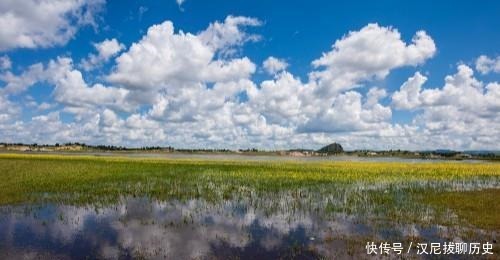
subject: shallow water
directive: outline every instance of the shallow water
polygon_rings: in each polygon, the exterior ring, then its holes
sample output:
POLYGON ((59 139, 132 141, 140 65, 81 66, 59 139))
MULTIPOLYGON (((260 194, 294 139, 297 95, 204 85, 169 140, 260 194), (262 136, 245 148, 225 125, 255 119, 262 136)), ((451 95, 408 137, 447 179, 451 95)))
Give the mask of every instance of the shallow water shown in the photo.
MULTIPOLYGON (((389 157, 377 156, 369 157, 346 155, 314 156, 300 156, 278 155, 259 155, 212 153, 163 153, 129 152, 25 152, 21 154, 44 154, 67 155, 82 155, 103 157, 114 156, 119 156, 135 158, 168 159, 191 159, 214 160, 250 161, 278 161, 325 162, 391 162, 414 163, 429 163, 450 162, 473 163, 490 163, 491 161, 485 160, 467 159, 459 160, 442 158, 442 159, 413 158, 395 157, 389 157)), ((4 153, 4 151, 0 151, 0 153, 4 153)))
POLYGON ((298 258, 307 259, 349 257, 366 258, 366 243, 384 241, 405 243, 414 238, 427 242, 459 241, 478 238, 489 241, 496 238, 496 233, 433 225, 404 224, 373 220, 368 216, 359 216, 340 213, 325 215, 315 210, 302 210, 284 206, 271 211, 261 206, 253 206, 243 200, 228 200, 212 204, 202 200, 174 201, 163 202, 144 198, 127 198, 112 206, 99 207, 87 206, 83 207, 51 204, 45 205, 6 206, 0 208, 0 258, 18 259, 25 258, 47 259, 86 258, 128 259, 142 257, 149 259, 235 258, 252 259, 298 258))
MULTIPOLYGON (((231 160, 254 161, 301 161, 308 162, 306 161, 334 162, 338 161, 353 162, 395 162, 418 163, 455 162, 458 160, 434 159, 408 158, 396 157, 365 157, 345 155, 331 156, 289 156, 267 155, 249 155, 227 154, 174 154, 160 155, 162 154, 154 155, 148 155, 154 157, 187 159, 191 158, 195 159, 218 160, 231 160)), ((473 163, 486 162, 479 160, 460 160, 460 162, 473 163)), ((131 157, 138 156, 136 157, 149 156, 145 154, 139 154, 133 155, 132 153, 131 157)))

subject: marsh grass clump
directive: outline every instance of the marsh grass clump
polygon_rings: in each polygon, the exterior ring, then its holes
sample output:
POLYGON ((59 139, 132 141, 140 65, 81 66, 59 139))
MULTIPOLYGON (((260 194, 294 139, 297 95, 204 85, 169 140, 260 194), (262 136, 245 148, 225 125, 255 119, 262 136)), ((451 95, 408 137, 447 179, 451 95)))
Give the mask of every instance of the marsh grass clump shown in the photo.
POLYGON ((422 196, 422 200, 431 205, 441 214, 448 215, 450 211, 456 214, 462 225, 469 226, 475 226, 487 230, 495 230, 500 231, 500 204, 498 201, 500 197, 500 189, 487 189, 483 190, 444 192, 435 192, 426 196, 422 196))

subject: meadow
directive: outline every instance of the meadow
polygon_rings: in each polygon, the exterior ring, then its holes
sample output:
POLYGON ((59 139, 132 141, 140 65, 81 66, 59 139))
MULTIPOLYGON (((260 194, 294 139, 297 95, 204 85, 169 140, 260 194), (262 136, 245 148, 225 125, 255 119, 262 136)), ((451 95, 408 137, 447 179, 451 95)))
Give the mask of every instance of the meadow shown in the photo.
MULTIPOLYGON (((143 204, 160 205, 168 202, 173 211, 189 206, 193 211, 187 215, 181 211, 182 218, 163 220, 165 228, 170 225, 209 225, 205 221, 206 217, 215 215, 228 221, 239 214, 259 216, 255 221, 288 227, 288 236, 310 222, 317 226, 328 223, 333 231, 332 221, 348 220, 353 229, 348 231, 340 229, 329 233, 315 229, 309 232, 306 237, 315 236, 321 241, 309 241, 298 239, 304 246, 301 250, 311 250, 314 256, 331 256, 325 246, 340 241, 344 244, 342 254, 360 253, 368 239, 379 240, 385 238, 418 241, 428 239, 451 239, 495 241, 500 230, 500 163, 435 162, 431 163, 361 162, 220 161, 181 159, 158 159, 79 156, 1 154, 0 159, 0 214, 11 214, 23 206, 26 216, 26 207, 34 209, 48 205, 88 209, 98 212, 129 205, 129 201, 140 200, 143 204), (312 242, 325 244, 320 248, 311 247, 312 242), (396 226, 406 231, 396 231, 396 226), (416 229, 421 232, 407 232, 416 229)), ((281 248, 286 247, 285 255, 296 249, 289 243, 282 242, 281 248)), ((146 220, 141 219, 141 223, 160 222, 158 214, 146 220)), ((236 251, 235 255, 241 256, 244 252, 236 251)), ((494 249, 498 255, 498 245, 494 249)))

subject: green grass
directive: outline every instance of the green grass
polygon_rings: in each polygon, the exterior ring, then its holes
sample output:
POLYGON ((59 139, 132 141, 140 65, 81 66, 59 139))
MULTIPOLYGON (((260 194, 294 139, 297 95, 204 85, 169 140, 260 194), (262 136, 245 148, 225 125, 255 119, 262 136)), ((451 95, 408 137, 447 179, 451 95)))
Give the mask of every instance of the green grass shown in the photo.
POLYGON ((173 200, 202 199, 214 204, 226 200, 246 200, 253 206, 264 208, 270 212, 282 209, 285 203, 288 210, 314 210, 323 212, 326 219, 337 213, 353 214, 374 219, 408 222, 420 222, 458 224, 464 221, 481 228, 498 230, 500 219, 498 208, 489 206, 493 201, 481 203, 475 202, 486 200, 500 191, 500 164, 494 163, 392 163, 350 162, 272 162, 142 159, 111 157, 43 155, 24 155, 2 154, 0 158, 0 205, 55 203, 83 205, 105 205, 113 203, 124 197, 147 197, 160 200, 173 200), (448 216, 449 211, 459 217, 458 222, 448 216), (428 216, 429 208, 436 214, 428 216), (479 216, 487 220, 475 221, 479 216))
POLYGON ((426 196, 425 201, 429 203, 438 209, 451 210, 462 220, 467 220, 468 223, 462 223, 465 225, 469 224, 487 230, 500 230, 500 205, 499 201, 500 195, 500 189, 485 189, 487 190, 452 192, 438 193, 433 196, 426 196), (492 214, 484 214, 483 211, 491 213, 492 214))

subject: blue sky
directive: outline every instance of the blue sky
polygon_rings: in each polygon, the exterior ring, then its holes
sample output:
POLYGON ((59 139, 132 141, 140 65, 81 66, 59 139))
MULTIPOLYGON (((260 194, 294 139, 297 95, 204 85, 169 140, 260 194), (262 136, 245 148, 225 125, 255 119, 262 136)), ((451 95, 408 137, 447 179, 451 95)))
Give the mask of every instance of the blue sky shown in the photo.
POLYGON ((299 147, 313 148, 332 141, 339 141, 351 149, 432 149, 440 148, 463 149, 498 149, 499 115, 498 83, 499 79, 500 3, 492 1, 462 3, 455 1, 416 1, 412 3, 397 1, 365 1, 336 3, 332 1, 211 1, 187 0, 180 4, 175 1, 108 1, 100 0, 53 2, 61 7, 52 13, 22 11, 28 6, 36 10, 44 9, 43 3, 27 0, 0 3, 0 38, 0 57, 7 61, 0 72, 0 90, 4 119, 0 124, 0 141, 20 141, 46 143, 72 141, 138 146, 145 145, 173 145, 179 147, 256 147, 268 149, 299 147), (209 50, 207 68, 200 67, 196 55, 183 54, 182 46, 163 44, 163 39, 148 47, 158 51, 150 60, 141 61, 147 49, 132 54, 131 46, 148 37, 148 29, 156 25, 167 27, 164 21, 171 21, 176 37, 181 32, 197 37, 205 32, 211 39, 199 37, 209 50), (348 32, 359 35, 366 44, 375 47, 368 52, 358 51, 364 56, 351 62, 342 55, 359 47, 348 32), (419 53, 416 57, 410 47, 417 32, 423 30, 433 46, 416 44, 419 53), (115 50, 104 57, 95 46, 113 38, 115 50), (270 57, 275 57, 284 67, 272 72, 262 64, 270 57), (130 75, 141 71, 140 64, 160 70, 156 74, 130 75), (237 85, 236 89, 221 88, 216 94, 217 100, 206 90, 232 83, 237 85), (67 80, 78 73, 84 85, 74 90, 75 82, 67 80), (425 77, 424 82, 403 89, 404 82, 425 77), (167 62, 158 53, 179 53, 179 57, 167 62), (312 65, 324 55, 331 54, 332 59, 319 66, 312 65), (375 103, 368 102, 370 89, 379 94, 375 103), (186 68, 182 72, 166 73, 167 68, 186 68), (208 25, 218 23, 222 31, 211 30, 208 25), (34 63, 42 67, 38 73, 29 69, 34 63), (403 49, 391 54, 390 43, 403 49), (234 19, 236 25, 232 28, 227 16, 246 19, 234 19), (134 63, 126 63, 122 57, 130 54, 134 63), (213 37, 226 42, 224 46, 217 46, 213 37), (93 56, 96 64, 82 65, 93 56), (345 41, 344 47, 331 47, 337 42, 345 41), (208 62, 221 65, 215 71, 208 62), (378 59, 384 62, 372 66, 378 59), (192 81, 186 71, 192 71, 192 81), (318 78, 310 76, 320 71, 318 78))

